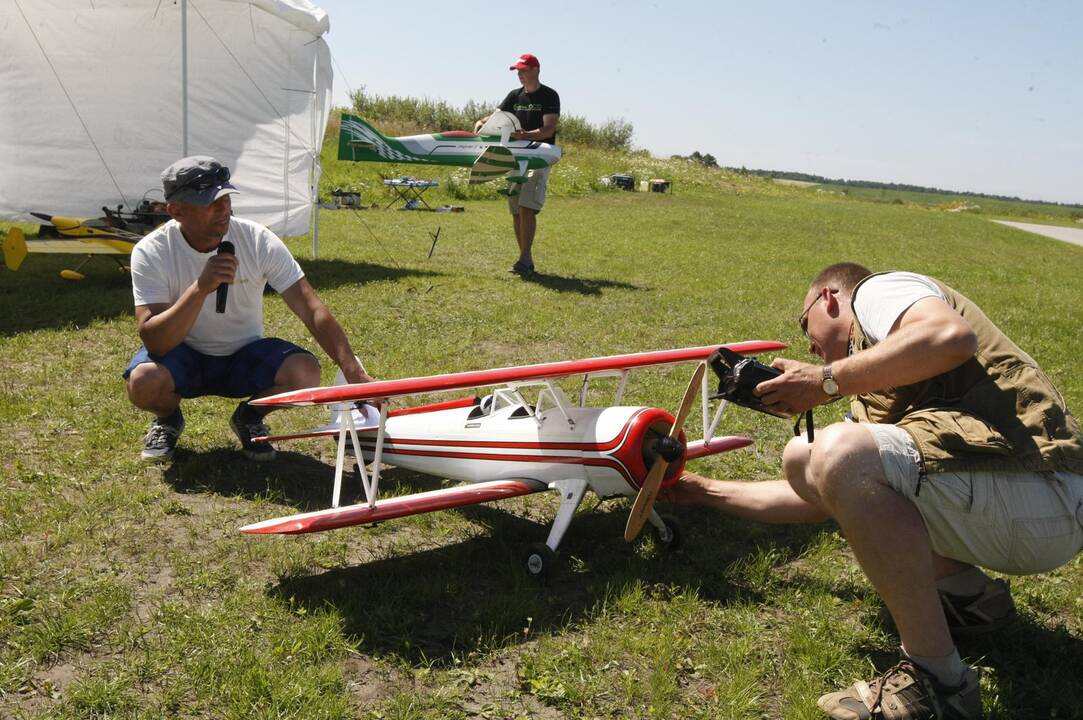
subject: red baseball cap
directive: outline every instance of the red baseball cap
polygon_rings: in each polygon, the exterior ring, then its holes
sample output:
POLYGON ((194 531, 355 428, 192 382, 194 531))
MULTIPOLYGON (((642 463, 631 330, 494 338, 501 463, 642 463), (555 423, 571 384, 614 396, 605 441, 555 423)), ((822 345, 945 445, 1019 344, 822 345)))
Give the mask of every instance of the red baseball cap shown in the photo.
POLYGON ((540 63, 538 59, 535 55, 527 53, 520 55, 519 60, 508 69, 511 70, 515 70, 529 68, 540 68, 540 63))

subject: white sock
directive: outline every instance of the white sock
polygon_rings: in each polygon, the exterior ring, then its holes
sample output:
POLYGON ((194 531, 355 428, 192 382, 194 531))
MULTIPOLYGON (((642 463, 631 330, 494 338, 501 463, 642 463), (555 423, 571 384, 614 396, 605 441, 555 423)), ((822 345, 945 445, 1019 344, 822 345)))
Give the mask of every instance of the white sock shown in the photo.
POLYGON ((991 581, 990 577, 977 567, 972 567, 959 573, 941 578, 936 581, 937 590, 958 596, 970 596, 982 594, 987 583, 991 581))
POLYGON ((942 657, 931 657, 911 655, 903 647, 903 655, 927 672, 931 674, 943 685, 949 687, 958 686, 962 681, 962 677, 968 669, 967 665, 962 661, 957 649, 942 657))

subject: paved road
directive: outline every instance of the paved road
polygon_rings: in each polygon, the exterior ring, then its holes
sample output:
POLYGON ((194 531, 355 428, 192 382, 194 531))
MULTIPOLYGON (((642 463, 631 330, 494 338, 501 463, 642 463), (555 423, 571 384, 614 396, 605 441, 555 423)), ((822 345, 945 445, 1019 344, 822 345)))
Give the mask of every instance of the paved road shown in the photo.
POLYGON ((1031 232, 1078 245, 1083 246, 1083 229, 1030 223, 1026 223, 1006 221, 993 221, 1000 224, 1031 232))

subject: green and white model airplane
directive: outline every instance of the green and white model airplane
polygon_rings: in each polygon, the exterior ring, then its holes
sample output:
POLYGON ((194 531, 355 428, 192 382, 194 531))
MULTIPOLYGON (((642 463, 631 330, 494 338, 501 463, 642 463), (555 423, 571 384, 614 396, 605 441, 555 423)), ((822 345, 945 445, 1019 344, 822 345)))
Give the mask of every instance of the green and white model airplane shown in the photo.
POLYGON ((471 167, 470 183, 475 184, 504 178, 509 184, 509 188, 500 192, 514 195, 519 185, 528 179, 528 171, 552 166, 561 158, 560 146, 532 141, 510 139, 511 133, 521 129, 516 115, 503 111, 495 111, 477 133, 457 131, 398 137, 386 137, 360 117, 346 114, 342 115, 338 158, 342 160, 409 163, 471 167))

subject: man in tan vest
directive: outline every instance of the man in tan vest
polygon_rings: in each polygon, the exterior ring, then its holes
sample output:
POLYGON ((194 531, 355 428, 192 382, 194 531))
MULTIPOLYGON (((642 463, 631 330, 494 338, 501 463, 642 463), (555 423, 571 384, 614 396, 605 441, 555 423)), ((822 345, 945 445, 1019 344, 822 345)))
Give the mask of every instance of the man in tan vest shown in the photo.
POLYGON ((880 677, 819 698, 818 707, 839 720, 983 717, 978 674, 961 660, 952 638, 992 631, 1014 619, 1015 609, 1006 581, 989 578, 978 566, 1013 575, 1044 572, 1070 561, 1083 547, 1083 435, 1059 393, 1032 359, 997 328, 972 301, 935 279, 908 272, 873 273, 859 264, 843 263, 828 267, 811 282, 799 320, 813 351, 827 363, 821 366, 780 358, 772 364, 784 374, 757 387, 756 394, 773 410, 794 415, 843 396, 852 396, 850 420, 817 431, 814 444, 799 436, 788 444, 782 457, 786 481, 752 483, 710 480, 688 473, 664 498, 676 503, 706 505, 740 517, 769 523, 837 521, 860 565, 892 615, 901 637, 903 661, 880 677))

